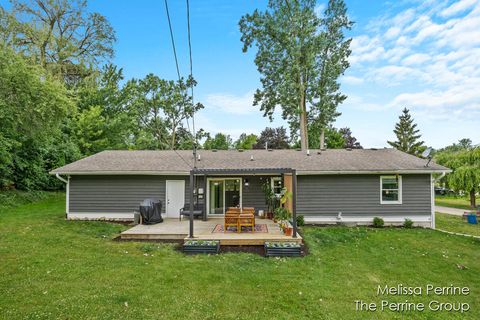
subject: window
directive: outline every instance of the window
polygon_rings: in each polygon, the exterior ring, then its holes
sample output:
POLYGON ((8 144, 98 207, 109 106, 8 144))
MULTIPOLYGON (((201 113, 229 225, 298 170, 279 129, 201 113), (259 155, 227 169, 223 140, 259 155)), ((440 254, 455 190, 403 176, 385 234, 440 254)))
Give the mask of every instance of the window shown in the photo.
POLYGON ((279 198, 282 193, 283 187, 282 178, 280 177, 272 177, 271 180, 271 186, 274 193, 279 198))
POLYGON ((402 204, 402 177, 397 175, 395 176, 380 176, 380 189, 381 204, 402 204))

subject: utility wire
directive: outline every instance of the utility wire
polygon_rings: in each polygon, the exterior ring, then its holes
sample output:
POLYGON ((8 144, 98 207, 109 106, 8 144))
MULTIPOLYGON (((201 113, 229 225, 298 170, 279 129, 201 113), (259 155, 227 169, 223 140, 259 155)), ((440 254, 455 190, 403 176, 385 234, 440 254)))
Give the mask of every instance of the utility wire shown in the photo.
MULTIPOLYGON (((168 21, 171 40, 174 56, 177 74, 179 85, 181 82, 181 77, 180 72, 177 55, 176 49, 173 32, 168 6, 168 2, 169 1, 165 0, 165 6, 167 18, 168 21)), ((192 168, 192 165, 185 160, 180 154, 173 146, 173 149, 176 154, 190 167, 188 168, 192 168)), ((187 119, 187 124, 188 130, 190 133, 190 128, 188 120, 188 116, 187 119)), ((185 98, 183 94, 183 104, 185 107, 185 98)), ((194 164, 195 162, 196 158, 195 160, 194 158, 194 164)))
MULTIPOLYGON (((165 4, 166 13, 169 26, 170 36, 174 55, 176 68, 178 80, 180 85, 181 79, 181 78, 179 66, 176 49, 172 25, 170 17, 168 5, 168 1, 164 0, 165 4)), ((188 131, 191 133, 189 122, 187 116, 186 120, 188 131)), ((185 107, 185 98, 183 95, 183 104, 185 107)))
POLYGON ((195 128, 195 109, 194 96, 193 73, 192 50, 191 43, 191 39, 190 16, 190 9, 189 0, 186 0, 187 8, 187 19, 188 41, 189 52, 190 70, 190 79, 192 82, 190 87, 191 91, 191 97, 193 110, 192 114, 193 142, 193 150, 194 164, 194 168, 196 168, 196 160, 197 138, 195 128))

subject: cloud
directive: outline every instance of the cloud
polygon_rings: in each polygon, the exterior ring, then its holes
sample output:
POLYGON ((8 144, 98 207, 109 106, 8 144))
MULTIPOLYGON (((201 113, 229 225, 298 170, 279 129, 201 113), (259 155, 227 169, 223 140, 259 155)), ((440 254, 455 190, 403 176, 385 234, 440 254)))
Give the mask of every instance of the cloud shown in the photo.
MULTIPOLYGON (((363 95, 380 92, 382 96, 382 104, 371 98, 354 98, 346 102, 349 106, 364 110, 394 109, 404 107, 413 107, 416 113, 431 119, 458 117, 473 119, 479 115, 480 110, 480 0, 473 1, 463 0, 450 5, 445 2, 413 3, 411 8, 404 8, 399 12, 372 19, 365 30, 352 40, 352 55, 350 59, 351 67, 348 73, 350 78, 344 79, 345 83, 355 83, 360 86, 363 95)), ((347 96, 352 97, 352 92, 346 91, 347 96)))
POLYGON ((218 110, 222 112, 240 115, 244 115, 252 113, 258 111, 258 107, 253 106, 253 92, 249 92, 243 95, 237 95, 226 93, 216 93, 208 94, 205 98, 205 105, 210 109, 214 109, 218 110))
POLYGON ((456 2, 451 5, 447 8, 440 12, 439 15, 443 17, 449 17, 459 13, 463 12, 468 9, 474 5, 478 3, 478 1, 476 0, 462 0, 457 2, 456 2))
POLYGON ((363 83, 364 81, 364 79, 359 77, 351 76, 344 76, 342 79, 343 82, 347 84, 354 85, 358 85, 363 83))
POLYGON ((405 58, 402 62, 402 64, 407 65, 418 65, 428 61, 431 59, 430 55, 423 53, 415 53, 405 58))

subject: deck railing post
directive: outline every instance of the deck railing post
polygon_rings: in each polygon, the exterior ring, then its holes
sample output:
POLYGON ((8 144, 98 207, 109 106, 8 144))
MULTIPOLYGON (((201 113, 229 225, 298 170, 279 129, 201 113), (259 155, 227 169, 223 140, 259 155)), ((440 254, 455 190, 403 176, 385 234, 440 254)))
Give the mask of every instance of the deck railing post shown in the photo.
POLYGON ((189 237, 192 238, 193 238, 194 234, 194 170, 191 170, 190 173, 190 195, 190 209, 189 207, 190 213, 189 233, 189 237))
POLYGON ((292 171, 292 216, 293 220, 292 222, 293 228, 293 232, 292 236, 293 238, 297 238, 297 227, 296 210, 297 190, 297 180, 296 171, 294 168, 292 171))
POLYGON ((203 176, 204 181, 203 186, 203 215, 202 219, 203 221, 207 221, 207 201, 206 197, 207 193, 207 176, 205 173, 203 176))

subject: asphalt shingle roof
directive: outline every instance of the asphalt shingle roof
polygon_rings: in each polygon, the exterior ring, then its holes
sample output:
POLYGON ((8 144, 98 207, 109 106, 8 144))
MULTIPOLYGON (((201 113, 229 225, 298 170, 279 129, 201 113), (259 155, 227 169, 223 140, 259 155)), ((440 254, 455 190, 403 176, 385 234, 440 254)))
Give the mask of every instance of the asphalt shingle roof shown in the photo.
MULTIPOLYGON (((201 159, 197 163, 198 169, 249 169, 272 168, 293 168, 300 172, 340 172, 344 173, 353 172, 386 172, 447 171, 448 169, 432 162, 426 167, 427 160, 416 157, 394 149, 348 149, 310 150, 310 156, 305 152, 294 150, 245 150, 241 152, 236 150, 198 150, 201 159)), ((96 174, 104 173, 119 174, 123 172, 131 174, 137 173, 188 173, 193 163, 193 158, 191 150, 179 150, 145 151, 104 151, 56 169, 50 173, 55 174, 96 174)))

